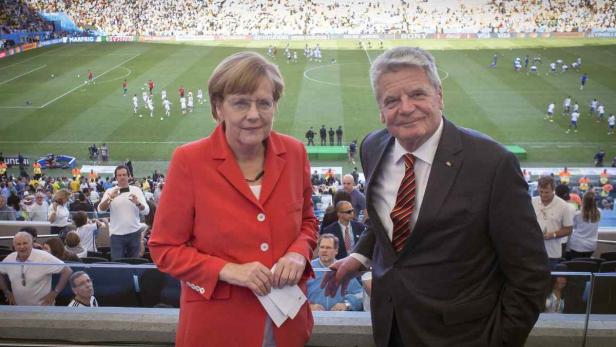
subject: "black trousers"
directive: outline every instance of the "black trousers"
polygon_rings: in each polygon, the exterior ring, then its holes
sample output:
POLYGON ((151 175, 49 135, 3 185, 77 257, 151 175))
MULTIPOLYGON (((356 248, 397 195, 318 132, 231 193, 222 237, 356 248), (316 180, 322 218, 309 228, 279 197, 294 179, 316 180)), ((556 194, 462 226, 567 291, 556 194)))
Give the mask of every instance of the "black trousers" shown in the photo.
POLYGON ((397 320, 394 313, 393 319, 392 322, 392 327, 388 346, 391 347, 404 347, 404 344, 398 327, 397 320))

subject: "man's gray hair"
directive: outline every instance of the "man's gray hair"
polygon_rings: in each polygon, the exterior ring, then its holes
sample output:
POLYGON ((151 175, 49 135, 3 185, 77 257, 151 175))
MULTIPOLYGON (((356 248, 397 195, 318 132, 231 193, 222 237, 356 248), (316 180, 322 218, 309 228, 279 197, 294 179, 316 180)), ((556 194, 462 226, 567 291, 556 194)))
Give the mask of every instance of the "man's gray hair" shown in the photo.
POLYGON ((424 70, 428 78, 436 89, 441 89, 441 81, 439 77, 434 57, 429 52, 417 47, 396 47, 386 51, 377 57, 371 65, 370 72, 371 83, 374 94, 378 102, 379 92, 377 89, 379 79, 383 74, 398 71, 404 68, 413 67, 417 67, 424 70))
POLYGON ((18 238, 24 237, 28 239, 31 243, 33 242, 33 238, 31 234, 25 231, 18 231, 14 236, 14 240, 18 238))

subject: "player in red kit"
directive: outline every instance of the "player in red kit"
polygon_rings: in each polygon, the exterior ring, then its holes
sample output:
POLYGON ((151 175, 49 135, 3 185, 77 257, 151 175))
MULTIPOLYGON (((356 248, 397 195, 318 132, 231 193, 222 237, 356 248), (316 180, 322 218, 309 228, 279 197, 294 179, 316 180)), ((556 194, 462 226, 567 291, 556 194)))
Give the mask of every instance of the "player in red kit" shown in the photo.
POLYGON ((184 97, 185 94, 185 90, 183 86, 179 86, 181 87, 178 89, 180 96, 180 97, 184 97))
POLYGON ((150 95, 152 95, 154 87, 155 86, 153 81, 151 80, 148 81, 148 86, 150 95))
POLYGON ((125 97, 127 94, 127 88, 128 84, 126 79, 125 79, 122 84, 123 94, 125 97))
POLYGON ((88 83, 94 82, 93 81, 93 74, 90 69, 89 71, 88 69, 88 83))

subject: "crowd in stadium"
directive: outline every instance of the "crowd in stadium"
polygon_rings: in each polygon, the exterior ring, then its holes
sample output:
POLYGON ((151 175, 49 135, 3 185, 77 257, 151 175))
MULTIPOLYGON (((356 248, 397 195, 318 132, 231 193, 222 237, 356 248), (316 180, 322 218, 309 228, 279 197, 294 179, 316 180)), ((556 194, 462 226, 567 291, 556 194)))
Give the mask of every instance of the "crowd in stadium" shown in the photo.
MULTIPOLYGON (((244 35, 267 34, 342 34, 449 33, 532 32, 568 32, 610 29, 616 25, 614 0, 575 1, 567 0, 537 1, 446 1, 420 1, 388 0, 383 2, 351 1, 332 2, 321 0, 308 2, 292 1, 220 1, 212 2, 192 0, 138 1, 99 1, 30 0, 16 3, 23 6, 18 11, 24 19, 32 16, 25 4, 37 11, 67 13, 81 28, 96 28, 110 35, 244 35)), ((18 20, 23 29, 31 25, 41 25, 39 20, 18 20)))
POLYGON ((39 17, 36 11, 21 1, 4 1, 0 9, 0 34, 9 34, 16 31, 23 31, 36 32, 46 30, 52 30, 53 27, 50 28, 49 24, 43 21, 43 19, 39 17))

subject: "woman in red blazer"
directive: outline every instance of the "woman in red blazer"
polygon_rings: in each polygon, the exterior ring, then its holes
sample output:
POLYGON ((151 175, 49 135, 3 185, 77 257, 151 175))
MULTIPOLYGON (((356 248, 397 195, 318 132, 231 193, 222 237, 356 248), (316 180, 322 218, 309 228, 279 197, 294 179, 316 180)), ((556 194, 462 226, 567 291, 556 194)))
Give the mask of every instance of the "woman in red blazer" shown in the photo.
POLYGON ((313 325, 312 315, 306 302, 294 318, 286 320, 279 328, 274 325, 255 295, 266 295, 271 288, 298 284, 305 293, 307 278, 313 275, 309 260, 316 244, 317 226, 311 199, 310 167, 303 143, 272 131, 273 116, 285 84, 277 68, 256 53, 242 52, 226 58, 215 70, 208 84, 213 116, 219 124, 210 136, 177 148, 172 158, 149 244, 152 257, 159 268, 182 281, 180 317, 176 340, 177 346, 302 346, 308 341, 313 325))

